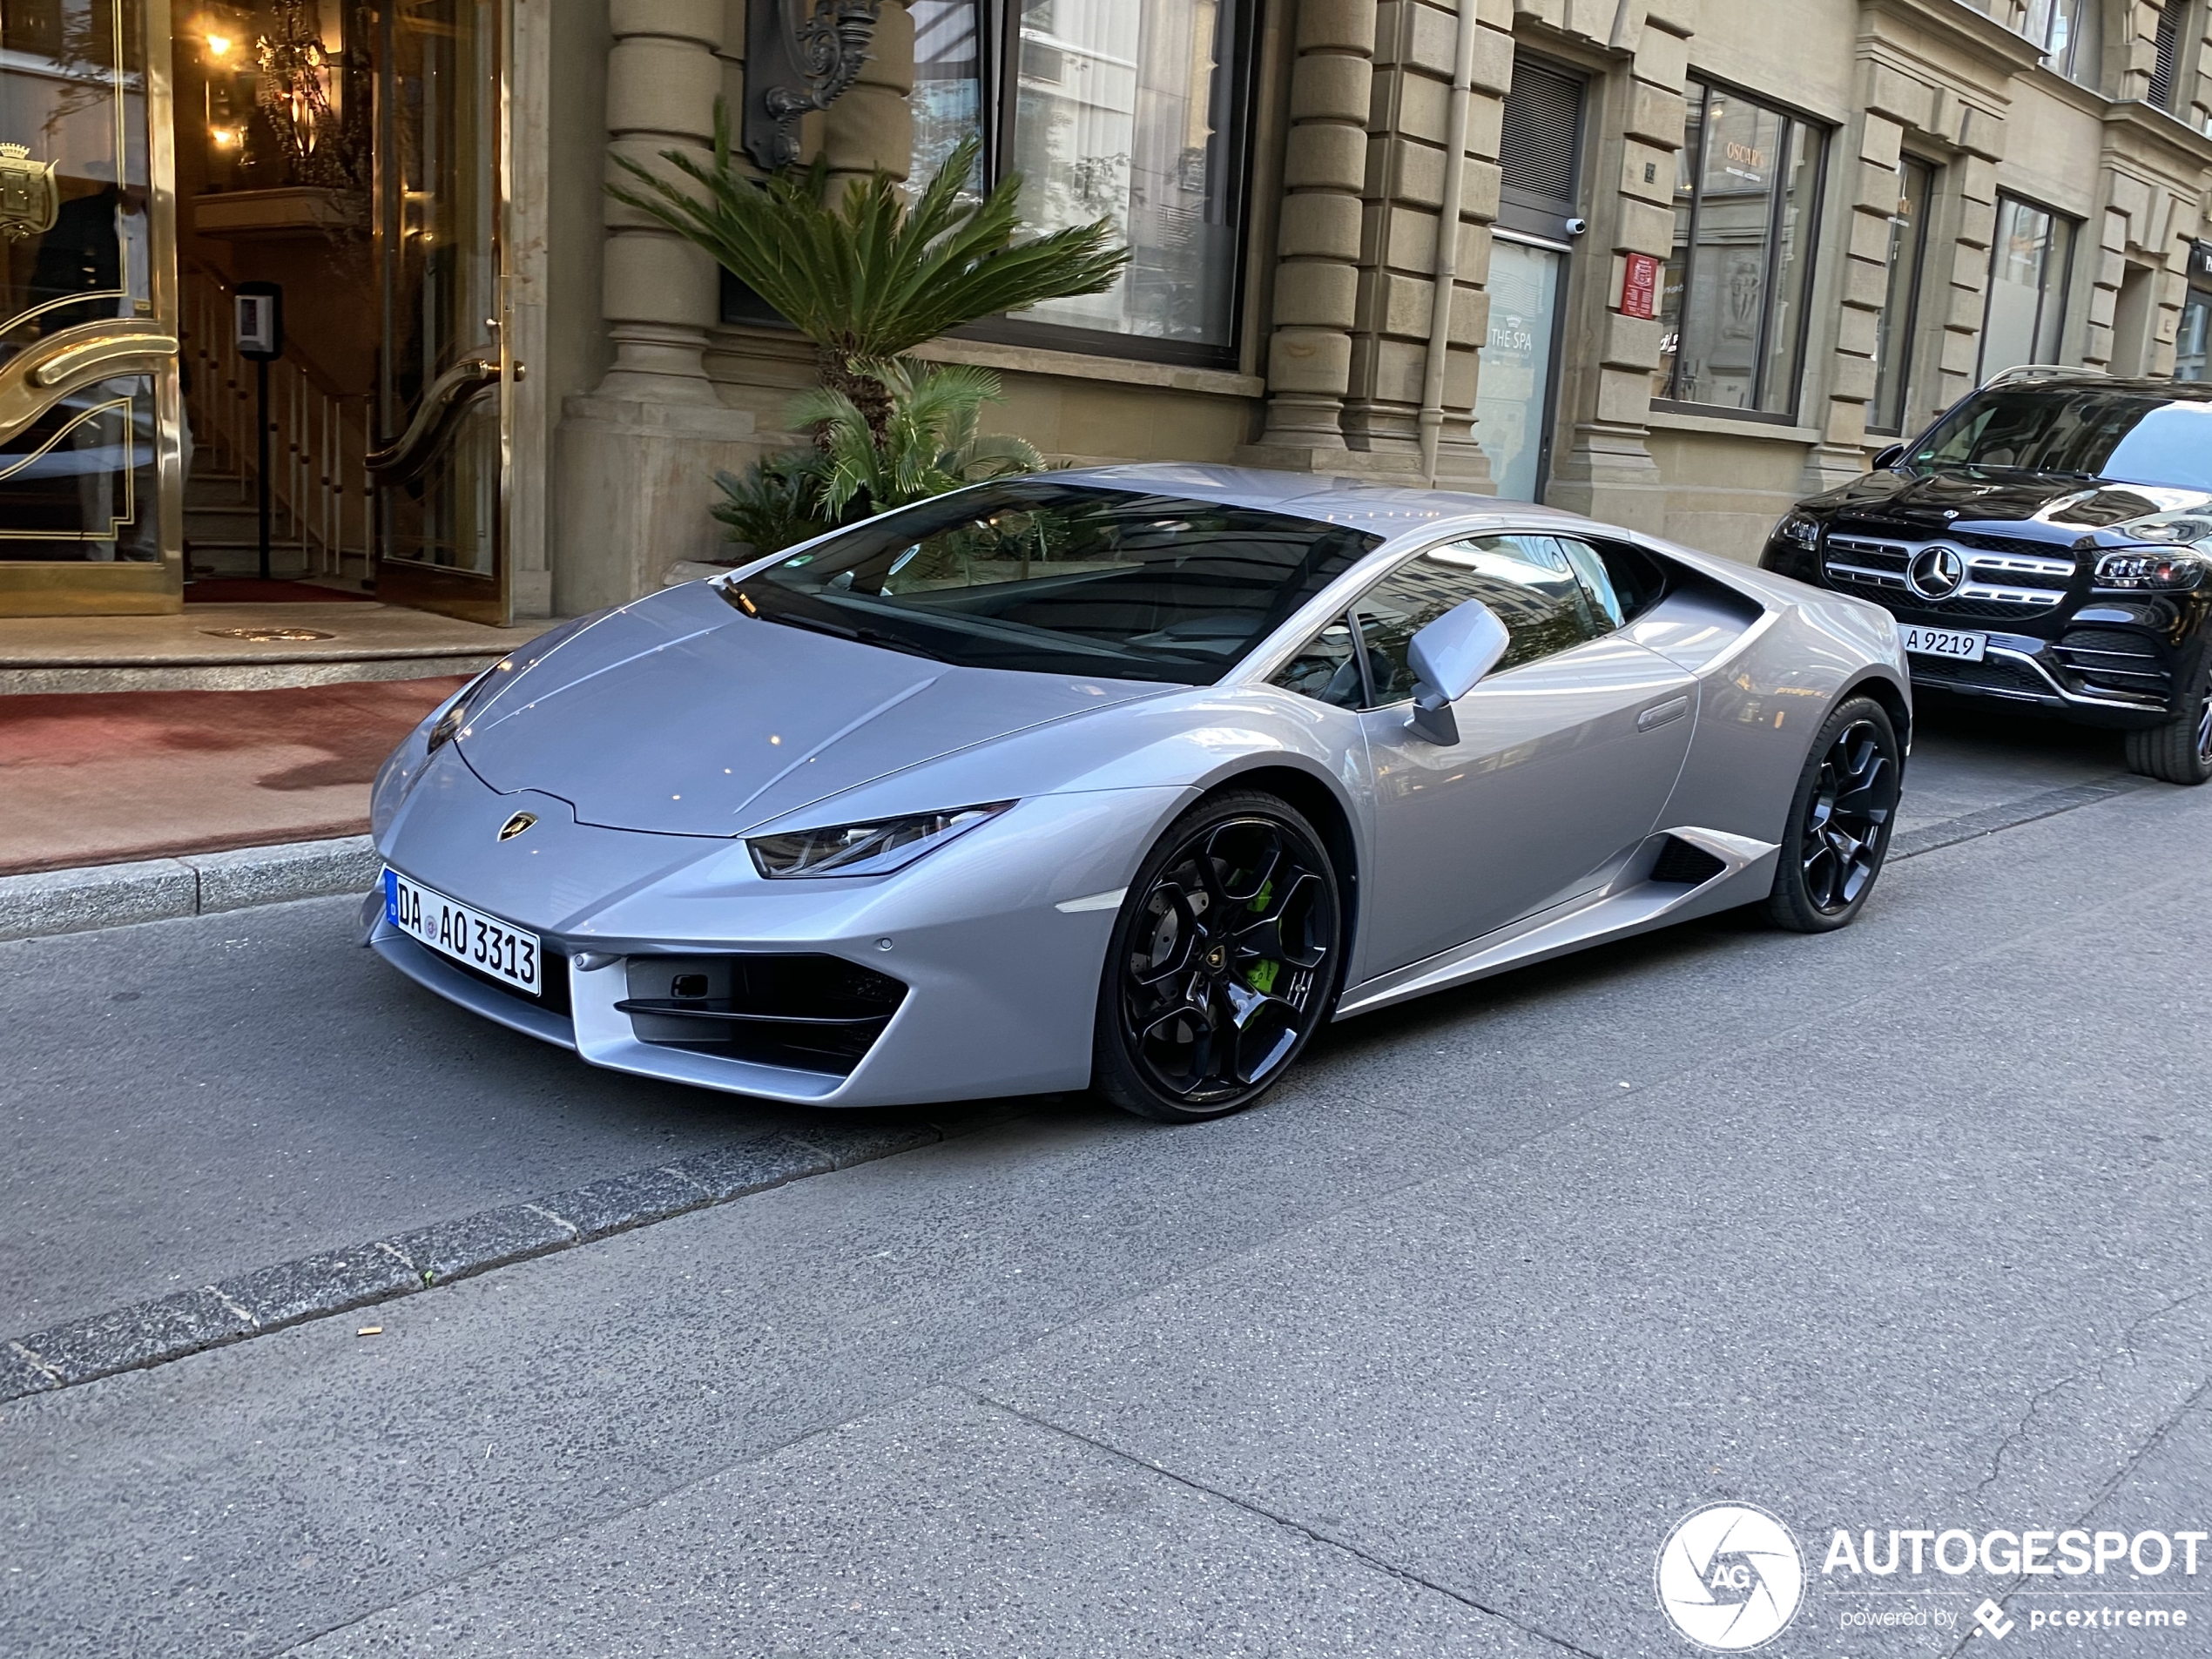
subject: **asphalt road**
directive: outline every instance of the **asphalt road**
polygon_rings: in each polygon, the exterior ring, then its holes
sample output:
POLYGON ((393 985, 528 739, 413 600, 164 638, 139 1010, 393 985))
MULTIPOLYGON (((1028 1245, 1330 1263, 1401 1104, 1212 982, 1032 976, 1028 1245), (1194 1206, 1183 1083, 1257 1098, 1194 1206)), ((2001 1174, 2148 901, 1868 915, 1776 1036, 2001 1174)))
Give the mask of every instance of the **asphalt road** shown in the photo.
MULTIPOLYGON (((2137 1577, 2124 1559, 2085 1576, 1823 1572, 1834 1530, 2181 1532, 2212 1528, 2212 1338, 2202 1008, 2212 793, 2152 786, 1897 863, 1858 927, 1811 941, 1724 916, 1339 1027, 1263 1109, 1197 1129, 1143 1126, 1072 1096, 936 1147, 805 1182, 391 1304, 369 1338, 349 1316, 0 1407, 0 1653, 705 1655, 1687 1655, 1653 1595, 1656 1553, 1677 1519, 1713 1501, 1761 1505, 1805 1548, 1804 1604, 1774 1654, 1950 1654, 1986 1597, 2029 1652, 2184 1655, 2212 1649, 2212 1571, 2137 1577), (2040 1629, 2034 1614, 2193 1612, 2190 1627, 2040 1629)), ((588 1071, 556 1052, 445 1012, 347 947, 333 901, 0 948, 0 1095, 10 1129, 0 1310, 16 1331, 374 1232, 530 1195, 795 1119, 588 1071)), ((1909 829, 2027 800, 2120 770, 2112 739, 1937 720, 1915 753, 1909 829)))

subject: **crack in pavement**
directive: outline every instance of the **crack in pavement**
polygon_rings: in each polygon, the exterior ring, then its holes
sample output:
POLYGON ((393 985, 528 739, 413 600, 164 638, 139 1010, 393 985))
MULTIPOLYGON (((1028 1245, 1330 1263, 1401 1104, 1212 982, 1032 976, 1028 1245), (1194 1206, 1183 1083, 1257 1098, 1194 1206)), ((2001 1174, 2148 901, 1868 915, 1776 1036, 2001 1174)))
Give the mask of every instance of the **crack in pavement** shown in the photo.
POLYGON ((971 1391, 971 1397, 984 1406, 995 1409, 1032 1426, 1067 1439, 1160 1476, 1203 1496, 1211 1497, 1359 1561, 1396 1580, 1440 1595, 1582 1659, 1601 1659, 1590 1650, 1462 1592, 1257 1503, 1061 1424, 1031 1414, 988 1395, 971 1391))

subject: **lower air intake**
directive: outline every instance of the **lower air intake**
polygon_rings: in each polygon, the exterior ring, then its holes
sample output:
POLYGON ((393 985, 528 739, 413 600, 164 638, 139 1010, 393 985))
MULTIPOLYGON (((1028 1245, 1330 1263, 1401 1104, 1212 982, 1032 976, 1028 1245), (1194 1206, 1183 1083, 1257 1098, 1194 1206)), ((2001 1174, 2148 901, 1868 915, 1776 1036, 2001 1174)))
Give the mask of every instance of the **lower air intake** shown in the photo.
POLYGON ((637 1040, 783 1068, 848 1076, 886 1028, 907 992, 905 984, 872 969, 829 954, 631 957, 627 963, 627 997, 616 1008, 630 1016, 637 1040))

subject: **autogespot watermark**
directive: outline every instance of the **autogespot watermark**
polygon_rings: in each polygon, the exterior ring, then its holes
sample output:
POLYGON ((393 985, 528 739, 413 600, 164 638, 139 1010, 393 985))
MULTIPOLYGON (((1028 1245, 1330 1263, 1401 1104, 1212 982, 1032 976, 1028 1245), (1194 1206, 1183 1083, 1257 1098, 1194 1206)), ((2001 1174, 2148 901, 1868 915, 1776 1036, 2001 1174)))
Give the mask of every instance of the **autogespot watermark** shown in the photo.
POLYGON ((1819 1572, 1811 1575, 1795 1535, 1777 1516, 1753 1504, 1715 1502, 1677 1521, 1659 1550, 1655 1579, 1660 1607, 1678 1634, 1698 1647, 1722 1652, 1749 1651, 1775 1641, 1811 1602, 1817 1622, 1844 1634, 1919 1630, 2000 1642, 2047 1631, 2186 1631, 2212 1623, 2212 1609, 2197 1602, 2200 1566, 2212 1576, 2212 1532, 2183 1528, 2121 1531, 2088 1528, 1832 1527, 1819 1572))

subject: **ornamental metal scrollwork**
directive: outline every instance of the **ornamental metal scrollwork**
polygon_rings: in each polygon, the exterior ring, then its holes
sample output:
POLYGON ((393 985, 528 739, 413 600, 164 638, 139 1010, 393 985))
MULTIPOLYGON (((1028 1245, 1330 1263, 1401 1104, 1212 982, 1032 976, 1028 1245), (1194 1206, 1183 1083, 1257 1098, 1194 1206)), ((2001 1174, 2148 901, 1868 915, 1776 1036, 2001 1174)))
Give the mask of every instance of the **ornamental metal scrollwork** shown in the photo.
POLYGON ((27 146, 15 143, 0 144, 0 233, 11 242, 42 235, 56 224, 60 201, 54 162, 33 159, 27 146))
POLYGON ((851 86, 866 61, 882 0, 754 0, 747 8, 747 86, 744 138, 746 149, 759 166, 772 171, 796 164, 799 156, 799 120, 807 111, 825 109, 851 86))

